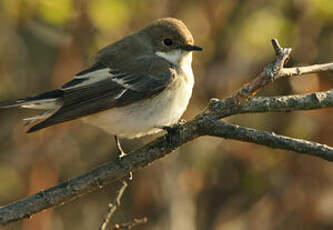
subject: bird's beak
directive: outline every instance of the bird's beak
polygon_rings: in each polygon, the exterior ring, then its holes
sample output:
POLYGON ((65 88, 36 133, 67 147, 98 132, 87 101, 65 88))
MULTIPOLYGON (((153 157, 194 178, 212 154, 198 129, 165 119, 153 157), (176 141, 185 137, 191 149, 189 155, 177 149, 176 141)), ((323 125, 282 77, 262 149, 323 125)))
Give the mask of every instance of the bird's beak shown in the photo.
POLYGON ((200 47, 195 45, 191 45, 187 44, 187 45, 180 46, 180 49, 188 51, 201 51, 204 50, 200 47))

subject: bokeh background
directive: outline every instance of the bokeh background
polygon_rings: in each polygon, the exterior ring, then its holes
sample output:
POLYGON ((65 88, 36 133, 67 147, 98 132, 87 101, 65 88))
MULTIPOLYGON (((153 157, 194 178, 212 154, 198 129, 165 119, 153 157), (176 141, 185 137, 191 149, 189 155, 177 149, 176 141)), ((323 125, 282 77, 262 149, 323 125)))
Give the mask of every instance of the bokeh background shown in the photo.
MULTIPOLYGON (((70 0, 0 0, 0 100, 32 95, 61 86, 75 74, 91 63, 91 56, 100 48, 140 28, 159 17, 172 16, 183 20, 192 32, 197 44, 204 47, 204 52, 194 54, 193 67, 196 79, 193 97, 184 118, 189 119, 206 107, 209 98, 227 96, 243 84, 251 80, 274 56, 270 41, 272 37, 278 38, 282 46, 294 48, 289 65, 302 65, 333 61, 333 0, 188 0, 178 1, 156 0, 96 0, 92 1, 70 0)), ((121 207, 114 218, 113 223, 125 222, 135 217, 148 217, 150 223, 137 229, 206 230, 244 230, 333 229, 333 164, 317 158, 246 143, 203 136, 164 158, 137 172, 124 195, 121 207)), ((27 135, 21 119, 34 112, 21 109, 0 110, 0 204, 4 205, 78 175, 116 157, 115 145, 112 137, 100 130, 77 121, 59 125, 27 135)), ((29 219, 8 225, 6 229, 38 230, 43 229, 98 229, 108 204, 120 184, 114 184, 105 189, 93 193, 59 207, 44 211, 29 219)), ((314 111, 241 115, 226 119, 230 122, 277 133, 333 145, 333 126, 332 109, 314 111)), ((315 74, 297 78, 281 80, 265 88, 259 95, 286 95, 328 90, 333 86, 333 74, 326 73, 319 76, 315 74)), ((149 137, 137 140, 122 140, 124 147, 129 152, 155 137, 149 137)))

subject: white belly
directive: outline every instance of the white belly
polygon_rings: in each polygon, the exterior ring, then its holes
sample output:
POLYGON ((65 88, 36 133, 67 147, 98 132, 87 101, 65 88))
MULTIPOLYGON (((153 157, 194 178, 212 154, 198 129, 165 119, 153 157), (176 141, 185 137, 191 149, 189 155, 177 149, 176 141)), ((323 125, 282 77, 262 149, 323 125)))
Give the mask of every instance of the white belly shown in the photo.
POLYGON ((133 104, 104 111, 82 118, 83 121, 87 123, 98 127, 113 135, 117 135, 121 137, 133 138, 162 131, 156 127, 169 126, 178 121, 186 109, 191 97, 194 81, 192 72, 190 68, 187 72, 186 77, 178 76, 174 83, 158 95, 150 99, 141 101, 133 104))

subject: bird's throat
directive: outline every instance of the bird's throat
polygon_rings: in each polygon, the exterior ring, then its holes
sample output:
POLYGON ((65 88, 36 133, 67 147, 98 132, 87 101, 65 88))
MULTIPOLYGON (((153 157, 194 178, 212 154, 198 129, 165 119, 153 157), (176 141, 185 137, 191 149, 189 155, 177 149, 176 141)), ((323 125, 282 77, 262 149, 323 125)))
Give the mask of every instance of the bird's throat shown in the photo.
POLYGON ((155 53, 156 55, 165 59, 175 65, 180 66, 186 63, 187 65, 190 64, 191 64, 192 58, 192 52, 185 51, 179 50, 181 49, 177 49, 167 52, 159 52, 159 51, 155 53))

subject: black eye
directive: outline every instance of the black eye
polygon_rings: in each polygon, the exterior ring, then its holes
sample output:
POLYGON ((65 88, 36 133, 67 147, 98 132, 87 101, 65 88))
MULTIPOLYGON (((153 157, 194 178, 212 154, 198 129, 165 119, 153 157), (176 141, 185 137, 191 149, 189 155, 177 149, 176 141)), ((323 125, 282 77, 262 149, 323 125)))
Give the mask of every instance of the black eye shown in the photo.
POLYGON ((167 38, 168 39, 164 39, 163 42, 166 46, 168 46, 172 45, 173 41, 172 43, 172 40, 167 38))

